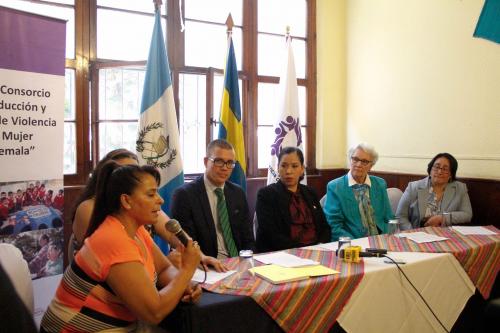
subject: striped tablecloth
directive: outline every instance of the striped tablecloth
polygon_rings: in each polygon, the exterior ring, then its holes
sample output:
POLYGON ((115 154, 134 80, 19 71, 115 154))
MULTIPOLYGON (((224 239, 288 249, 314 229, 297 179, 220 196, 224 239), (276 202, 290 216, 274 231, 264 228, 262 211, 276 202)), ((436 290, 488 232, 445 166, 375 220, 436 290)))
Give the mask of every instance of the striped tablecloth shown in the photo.
POLYGON ((487 226, 486 228, 497 233, 496 235, 464 235, 450 228, 428 227, 410 230, 409 232, 421 231, 448 238, 448 240, 435 242, 419 243, 414 242, 404 237, 399 238, 394 236, 385 235, 369 236, 370 247, 385 248, 389 251, 402 252, 430 252, 439 253, 446 252, 451 253, 455 256, 479 291, 486 300, 489 296, 496 277, 500 269, 500 231, 493 226, 487 226))
MULTIPOLYGON (((203 285, 206 290, 223 294, 246 295, 252 297, 279 325, 285 332, 328 332, 364 275, 364 269, 363 262, 356 264, 348 264, 336 259, 335 252, 300 249, 293 249, 285 251, 297 256, 318 261, 323 265, 339 271, 339 274, 275 285, 257 277, 255 282, 250 290, 239 290, 229 289, 224 287, 230 277, 213 285, 203 285)), ((237 258, 227 260, 226 264, 232 269, 237 265, 237 258)))

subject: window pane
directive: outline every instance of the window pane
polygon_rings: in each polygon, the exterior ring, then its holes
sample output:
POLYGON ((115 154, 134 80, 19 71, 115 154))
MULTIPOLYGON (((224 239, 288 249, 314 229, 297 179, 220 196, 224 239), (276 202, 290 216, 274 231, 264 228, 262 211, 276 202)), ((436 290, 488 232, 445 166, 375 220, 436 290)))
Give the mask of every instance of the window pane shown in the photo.
MULTIPOLYGON (((221 74, 214 74, 214 79, 213 102, 213 116, 212 114, 213 119, 217 120, 216 124, 212 126, 212 139, 216 139, 218 136, 219 126, 220 112, 222 96, 224 87, 223 88, 224 80, 224 76, 221 74)), ((240 97, 241 95, 241 84, 240 86, 240 97)))
POLYGON ((275 135, 272 126, 267 126, 265 127, 259 126, 257 131, 258 135, 258 168, 267 168, 270 159, 271 153, 270 147, 274 140, 275 135))
POLYGON ((142 97, 142 92, 144 83, 145 71, 143 68, 138 69, 134 68, 111 68, 99 70, 99 120, 112 119, 139 119, 140 105, 142 97))
MULTIPOLYGON (((185 60, 186 66, 208 67, 212 67, 220 69, 224 67, 227 50, 227 40, 226 27, 224 26, 187 21, 185 23, 186 28, 185 33, 185 60)), ((233 42, 235 50, 236 61, 238 66, 238 70, 241 70, 242 60, 242 33, 240 28, 233 27, 233 42)))
POLYGON ((64 120, 75 120, 75 71, 72 69, 65 69, 65 97, 64 120))
MULTIPOLYGON (((258 51, 258 75, 280 76, 283 67, 287 58, 286 51, 285 36, 275 36, 259 34, 258 39, 259 46, 258 51)), ((297 78, 305 78, 306 62, 305 64, 306 48, 305 40, 293 39, 292 42, 292 46, 294 57, 297 78)))
MULTIPOLYGON (((155 7, 153 1, 148 1, 126 0, 97 0, 97 5, 100 6, 111 7, 120 9, 124 9, 149 13, 154 13, 155 7)), ((162 4, 162 12, 165 10, 166 6, 162 4)))
POLYGON ((225 23, 228 15, 230 12, 235 25, 242 26, 242 0, 186 0, 185 3, 185 17, 188 18, 221 23, 225 23))
MULTIPOLYGON (((259 126, 257 131, 258 133, 258 168, 261 169, 263 168, 267 169, 271 154, 271 144, 274 143, 275 135, 272 126, 259 126)), ((301 131, 303 143, 304 154, 306 157, 306 128, 301 126, 301 131)))
POLYGON ((64 122, 64 155, 63 159, 64 163, 64 174, 72 174, 76 173, 76 124, 73 122, 64 122))
POLYGON ((184 174, 197 173, 202 173, 204 169, 203 158, 205 155, 206 142, 205 138, 206 134, 206 75, 183 74, 179 74, 179 78, 180 122, 180 145, 181 145, 184 170, 184 174))
POLYGON ((136 151, 136 140, 137 136, 138 122, 126 122, 114 123, 104 122, 99 124, 99 159, 102 159, 109 151, 120 148, 124 148, 134 152, 136 151))
MULTIPOLYGON (((274 125, 279 115, 280 102, 279 99, 278 84, 264 83, 258 83, 258 125, 274 125)), ((298 95, 299 109, 300 125, 307 125, 306 112, 306 88, 303 86, 298 86, 298 95)))
POLYGON ((263 32, 268 32, 282 34, 286 34, 286 27, 290 25, 290 32, 292 36, 306 37, 307 5, 306 0, 265 0, 258 2, 258 31, 263 32))
MULTIPOLYGON (((137 14, 101 9, 97 9, 97 58, 121 60, 147 60, 154 23, 154 17, 137 14)), ((165 20, 162 20, 162 26, 164 37, 166 31, 165 20)))
POLYGON ((27 1, 13 0, 2 0, 0 5, 28 12, 47 16, 67 20, 66 27, 66 58, 75 59, 75 33, 74 10, 73 8, 66 8, 45 4, 41 4, 27 1))

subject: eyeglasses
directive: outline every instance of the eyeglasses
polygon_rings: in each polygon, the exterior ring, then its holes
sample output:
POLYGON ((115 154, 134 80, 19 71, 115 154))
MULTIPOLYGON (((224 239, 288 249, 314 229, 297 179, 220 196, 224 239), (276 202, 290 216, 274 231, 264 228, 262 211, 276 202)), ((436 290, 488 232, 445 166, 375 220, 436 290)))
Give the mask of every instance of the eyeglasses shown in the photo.
POLYGON ((359 162, 360 163, 362 164, 360 165, 366 166, 371 163, 373 162, 368 160, 362 159, 360 159, 356 157, 352 156, 351 158, 351 162, 354 164, 359 162))
POLYGON ((228 169, 232 169, 235 167, 236 163, 236 162, 232 160, 226 161, 222 160, 224 159, 208 157, 208 161, 209 160, 213 162, 215 166, 219 167, 223 167, 225 165, 228 169))
POLYGON ((433 164, 432 169, 437 172, 441 171, 443 173, 448 173, 451 171, 446 167, 442 167, 438 165, 434 165, 433 164))

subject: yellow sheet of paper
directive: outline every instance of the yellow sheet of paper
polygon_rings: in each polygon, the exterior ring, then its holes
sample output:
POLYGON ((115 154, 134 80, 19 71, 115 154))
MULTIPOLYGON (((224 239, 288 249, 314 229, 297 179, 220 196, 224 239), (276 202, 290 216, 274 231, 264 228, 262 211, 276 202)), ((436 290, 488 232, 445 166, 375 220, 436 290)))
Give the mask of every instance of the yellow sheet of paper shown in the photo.
POLYGON ((340 272, 322 265, 314 265, 312 266, 308 266, 298 267, 292 268, 292 269, 300 272, 305 275, 308 275, 309 277, 313 277, 329 275, 337 274, 340 272))
POLYGON ((339 273, 339 272, 321 265, 317 265, 300 267, 288 268, 272 264, 270 265, 265 265, 257 267, 249 270, 264 279, 274 284, 276 284, 306 279, 310 277, 328 275, 339 273))

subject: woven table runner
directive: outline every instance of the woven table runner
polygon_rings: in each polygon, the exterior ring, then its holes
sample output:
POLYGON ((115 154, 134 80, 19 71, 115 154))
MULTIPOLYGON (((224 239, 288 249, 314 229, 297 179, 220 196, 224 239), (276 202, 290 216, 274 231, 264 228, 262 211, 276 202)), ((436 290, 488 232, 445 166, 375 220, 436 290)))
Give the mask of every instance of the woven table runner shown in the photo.
POLYGON ((420 231, 448 238, 447 240, 435 242, 421 243, 414 242, 404 237, 397 237, 385 234, 369 237, 370 247, 383 248, 395 252, 421 252, 444 253, 452 253, 462 266, 483 297, 487 299, 489 296, 495 280, 500 268, 500 231, 493 226, 487 226, 486 228, 498 234, 494 235, 463 235, 451 228, 429 227, 413 229, 406 232, 413 232, 420 231))
MULTIPOLYGON (((364 274, 364 267, 363 262, 356 264, 349 264, 337 259, 335 252, 300 249, 292 249, 285 252, 304 258, 315 260, 327 267, 337 270, 340 274, 318 277, 276 285, 270 283, 258 277, 250 290, 237 290, 225 288, 224 285, 231 276, 213 285, 204 285, 205 290, 223 294, 244 295, 252 297, 277 323, 285 332, 327 332, 332 327, 341 311, 360 282, 364 274)), ((235 269, 238 261, 236 257, 224 261, 230 269, 235 269)), ((261 264, 255 260, 256 266, 261 264)))

